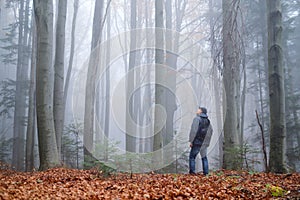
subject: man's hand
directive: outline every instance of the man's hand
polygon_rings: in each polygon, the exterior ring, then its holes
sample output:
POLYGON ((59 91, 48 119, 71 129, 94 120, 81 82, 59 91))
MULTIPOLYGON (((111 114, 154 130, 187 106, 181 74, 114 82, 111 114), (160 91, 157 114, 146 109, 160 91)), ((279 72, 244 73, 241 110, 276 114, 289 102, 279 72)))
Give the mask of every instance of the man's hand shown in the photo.
POLYGON ((190 145, 191 149, 193 145, 191 142, 190 145))

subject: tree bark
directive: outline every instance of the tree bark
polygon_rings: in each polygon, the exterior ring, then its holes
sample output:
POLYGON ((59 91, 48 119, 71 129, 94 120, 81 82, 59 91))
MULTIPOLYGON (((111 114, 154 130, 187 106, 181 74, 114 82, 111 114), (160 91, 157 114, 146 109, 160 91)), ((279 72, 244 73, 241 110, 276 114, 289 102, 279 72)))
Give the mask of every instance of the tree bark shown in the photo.
POLYGON ((106 87, 105 92, 106 90, 105 101, 105 121, 104 128, 105 138, 106 136, 104 143, 105 141, 105 160, 108 160, 108 143, 110 123, 110 69, 109 65, 111 49, 110 39, 111 35, 111 10, 112 9, 108 8, 107 19, 107 38, 106 57, 106 76, 105 74, 106 80, 106 87))
POLYGON ((64 87, 64 98, 63 102, 64 108, 64 120, 65 118, 66 104, 67 100, 69 87, 71 76, 72 71, 74 54, 75 44, 75 37, 76 23, 78 10, 79 0, 74 0, 73 7, 74 11, 73 12, 72 24, 71 37, 71 41, 70 54, 68 66, 65 82, 64 87))
MULTIPOLYGON (((265 0, 261 0, 259 1, 260 9, 260 16, 262 20, 261 29, 261 33, 260 31, 261 36, 263 57, 263 69, 259 68, 257 69, 258 73, 259 83, 259 99, 261 114, 262 118, 261 119, 261 123, 263 127, 265 134, 265 135, 269 135, 269 129, 265 128, 268 127, 267 121, 269 121, 267 119, 269 115, 268 109, 264 108, 266 107, 264 101, 265 101, 269 102, 268 89, 268 82, 267 78, 268 68, 268 47, 267 31, 268 33, 267 26, 267 13, 266 15, 267 10, 266 6, 266 2, 265 0)), ((262 53, 257 50, 259 55, 262 53)), ((259 63, 259 59, 257 59, 258 61, 259 63)), ((265 169, 266 171, 269 169, 265 169)))
MULTIPOLYGON (((144 111, 141 115, 145 118, 144 120, 146 124, 151 122, 152 117, 152 113, 148 114, 145 113, 150 110, 152 102, 151 88, 150 84, 148 84, 145 89, 144 95, 143 97, 144 107, 144 111)), ((153 147, 153 137, 149 137, 144 139, 144 143, 145 143, 141 152, 148 152, 152 151, 153 147)), ((146 1, 145 6, 145 25, 148 29, 150 22, 149 24, 150 19, 149 8, 149 3, 150 2, 146 1)), ((147 49, 146 52, 146 64, 151 63, 152 54, 151 53, 149 49, 147 49)), ((146 77, 147 83, 150 83, 151 77, 151 71, 150 67, 147 67, 146 72, 146 77)), ((146 47, 150 46, 150 41, 149 34, 150 33, 146 32, 146 47)), ((148 130, 146 130, 145 134, 150 136, 153 131, 153 127, 151 125, 148 130)))
MULTIPOLYGON (((144 144, 143 141, 143 124, 143 115, 142 117, 143 104, 141 101, 142 90, 141 85, 143 80, 142 79, 142 73, 143 71, 140 66, 141 66, 143 60, 142 59, 136 59, 135 62, 135 66, 138 66, 137 67, 134 71, 136 72, 134 73, 135 79, 135 88, 138 88, 134 94, 133 96, 134 98, 134 113, 133 111, 135 123, 138 124, 136 131, 136 135, 137 139, 136 140, 137 144, 136 151, 137 153, 141 149, 144 144)), ((136 15, 136 28, 140 29, 142 27, 143 19, 142 15, 143 13, 141 8, 143 4, 143 2, 142 1, 138 1, 136 7, 137 12, 136 15)), ((141 37, 142 35, 140 31, 136 31, 136 40, 137 44, 138 44, 142 43, 144 38, 141 37)), ((135 51, 136 55, 135 57, 137 58, 141 58, 143 56, 141 50, 137 50, 139 51, 135 51)))
MULTIPOLYGON (((210 36, 211 54, 213 61, 213 71, 212 69, 213 77, 214 97, 217 123, 216 124, 216 131, 214 131, 218 134, 222 132, 222 120, 221 103, 222 99, 221 98, 222 94, 220 83, 221 83, 220 76, 218 72, 218 66, 219 56, 216 47, 216 42, 217 42, 215 34, 215 26, 214 24, 216 19, 215 18, 216 13, 214 13, 213 8, 213 0, 209 0, 209 9, 210 17, 209 15, 210 36)), ((222 167, 223 159, 223 134, 220 134, 219 141, 219 165, 220 169, 222 167)))
POLYGON ((91 55, 88 68, 86 84, 85 97, 85 101, 84 124, 84 162, 90 162, 91 156, 93 150, 94 142, 94 119, 95 111, 94 107, 95 103, 95 93, 96 85, 95 85, 97 73, 97 67, 99 62, 98 57, 99 49, 97 49, 97 45, 101 43, 103 16, 103 12, 104 0, 96 0, 95 4, 92 35, 91 50, 91 55))
MULTIPOLYGON (((264 67, 263 70, 259 69, 260 76, 265 78, 264 79, 265 83, 265 87, 267 87, 267 82, 268 64, 268 42, 267 35, 268 30, 267 29, 267 23, 266 14, 267 10, 266 6, 266 2, 265 0, 261 0, 260 2, 261 8, 261 18, 264 19, 262 25, 261 29, 262 29, 261 35, 262 39, 263 63, 264 67), (264 74, 263 74, 260 72, 264 72, 264 74)), ((269 115, 269 113, 264 109, 263 102, 263 95, 261 94, 260 93, 261 99, 261 110, 263 118, 262 119, 262 124, 264 127, 265 123, 265 115, 269 115), (268 114, 265 114, 266 113, 268 114)), ((268 100, 269 102, 268 95, 265 95, 266 96, 268 96, 264 98, 268 100)), ((262 90, 261 90, 259 91, 264 91, 262 90)))
POLYGON ((28 88, 27 89, 28 73, 29 64, 28 49, 29 45, 28 44, 29 22, 29 0, 20 0, 19 17, 19 22, 18 55, 17 62, 16 85, 16 96, 15 100, 14 121, 14 136, 13 149, 12 164, 17 170, 24 170, 25 152, 25 127, 26 105, 26 99, 28 88))
POLYGON ((33 18, 32 29, 32 48, 30 76, 29 91, 28 115, 27 131, 26 136, 26 152, 25 169, 26 171, 30 171, 34 169, 34 147, 35 143, 34 138, 35 140, 36 120, 35 97, 36 77, 36 57, 35 59, 36 51, 36 35, 35 22, 33 18))
MULTIPOLYGON (((162 121, 162 110, 165 109, 165 87, 160 84, 166 79, 166 73, 164 67, 162 66, 164 63, 164 49, 163 16, 163 0, 156 0, 155 3, 155 60, 155 98, 154 131, 153 151, 157 151, 161 149, 163 145, 163 135, 165 135, 166 129, 165 125, 161 125, 162 121), (160 131, 160 127, 162 127, 160 131)), ((162 155, 158 154, 155 160, 158 163, 162 162, 162 155)))
POLYGON ((223 74, 224 74, 223 78, 224 86, 226 94, 226 98, 224 126, 224 147, 223 168, 228 169, 236 169, 241 167, 240 162, 232 151, 236 151, 237 148, 240 148, 240 85, 240 53, 238 47, 238 31, 236 18, 237 14, 237 8, 238 0, 222 0, 223 14, 223 74))
POLYGON ((285 173, 285 141, 286 135, 285 112, 285 102, 284 79, 284 74, 282 60, 283 55, 282 50, 282 25, 281 0, 267 0, 268 26, 268 62, 269 86, 270 108, 270 141, 269 170, 272 172, 281 173, 285 173))
POLYGON ((164 145, 166 145, 172 141, 174 136, 174 129, 173 124, 174 118, 174 114, 177 108, 176 101, 176 92, 175 94, 176 88, 176 74, 175 72, 177 68, 177 53, 179 53, 174 50, 178 50, 178 43, 179 41, 173 39, 179 38, 172 35, 172 1, 170 0, 166 0, 165 11, 166 9, 166 38, 165 36, 166 44, 166 49, 168 50, 166 53, 166 65, 171 69, 168 72, 167 80, 166 101, 166 103, 165 101, 167 117, 166 122, 166 132, 164 138, 164 145))
POLYGON ((53 37, 53 2, 49 0, 34 0, 34 10, 36 23, 37 37, 37 56, 36 79, 36 102, 37 114, 38 136, 39 149, 40 163, 40 170, 44 170, 58 165, 59 161, 57 147, 56 143, 54 123, 53 114, 53 100, 54 78, 54 71, 52 63, 53 37))
MULTIPOLYGON (((242 59, 243 77, 243 82, 241 94, 241 104, 240 109, 241 111, 240 120, 239 122, 241 126, 240 129, 240 143, 241 149, 245 149, 243 148, 244 144, 244 131, 245 107, 246 98, 247 86, 247 75, 246 58, 246 53, 244 48, 243 46, 242 59)), ((246 153, 244 152, 243 152, 241 153, 246 153)))
POLYGON ((65 28, 66 20, 67 4, 67 0, 58 0, 58 14, 56 28, 56 43, 54 67, 55 72, 54 77, 54 107, 53 105, 55 131, 56 135, 56 140, 59 157, 60 159, 61 149, 61 140, 63 132, 64 124, 64 106, 65 108, 64 101, 64 66, 65 44, 65 28))
MULTIPOLYGON (((297 139, 300 137, 298 133, 299 127, 299 119, 297 114, 299 111, 298 101, 300 96, 297 92, 295 85, 295 79, 297 79, 297 76, 294 71, 297 67, 296 65, 297 61, 293 59, 292 54, 292 48, 289 42, 291 40, 290 33, 291 24, 288 24, 286 30, 284 30, 282 36, 282 40, 284 72, 285 78, 284 76, 285 100, 286 134, 286 159, 288 166, 289 170, 293 171, 297 171, 298 157, 298 153, 297 149, 299 146, 297 139)), ((284 13, 286 11, 284 10, 281 12, 284 13)), ((283 14, 283 19, 287 13, 285 15, 283 14)), ((297 44, 297 41, 293 42, 297 44)))
POLYGON ((136 150, 136 137, 134 137, 136 132, 136 128, 133 121, 133 114, 134 116, 133 110, 134 108, 133 99, 134 77, 134 68, 136 60, 136 51, 135 53, 136 45, 136 0, 131 0, 131 7, 130 28, 131 29, 130 36, 130 47, 129 62, 127 74, 126 93, 126 151, 133 152, 137 151, 136 150))

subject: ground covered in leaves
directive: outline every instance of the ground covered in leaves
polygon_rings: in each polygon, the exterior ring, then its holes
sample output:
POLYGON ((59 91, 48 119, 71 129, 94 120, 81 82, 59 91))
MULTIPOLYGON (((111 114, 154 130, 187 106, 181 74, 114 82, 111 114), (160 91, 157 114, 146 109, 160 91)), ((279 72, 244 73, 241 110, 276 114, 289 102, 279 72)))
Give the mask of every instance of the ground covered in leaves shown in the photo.
POLYGON ((9 170, 0 170, 0 199, 274 199, 300 199, 300 173, 278 175, 263 173, 255 173, 231 171, 222 171, 212 172, 209 176, 181 174, 157 174, 153 173, 145 174, 113 174, 105 178, 98 170, 80 170, 60 168, 56 168, 41 172, 22 173, 9 170))

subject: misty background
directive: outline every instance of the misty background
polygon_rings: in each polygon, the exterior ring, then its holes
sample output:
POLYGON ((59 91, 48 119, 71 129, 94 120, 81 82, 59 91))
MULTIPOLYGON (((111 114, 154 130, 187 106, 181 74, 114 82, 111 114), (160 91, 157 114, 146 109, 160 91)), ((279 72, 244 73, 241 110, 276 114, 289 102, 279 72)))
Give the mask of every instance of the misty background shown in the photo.
MULTIPOLYGON (((265 0, 231 0, 226 2, 219 0, 106 0, 76 0, 60 1, 56 0, 48 12, 54 14, 47 33, 52 33, 52 49, 48 54, 50 68, 53 72, 52 83, 43 81, 49 85, 53 85, 52 95, 44 97, 55 101, 50 107, 53 111, 55 142, 49 142, 50 146, 57 146, 57 155, 59 163, 72 168, 83 168, 95 166, 95 158, 100 163, 121 171, 145 172, 153 171, 184 173, 188 171, 188 158, 189 148, 188 137, 191 124, 198 106, 206 106, 214 132, 208 151, 208 156, 211 169, 229 168, 239 168, 257 171, 266 171, 270 154, 270 104, 268 78, 268 36, 267 5, 265 0), (153 156, 157 158, 157 163, 153 161, 153 156)), ((0 161, 19 170, 30 170, 44 166, 41 162, 41 149, 46 146, 38 136, 46 133, 39 129, 37 102, 39 91, 50 91, 46 89, 38 90, 38 51, 37 38, 43 34, 36 26, 33 0, 0 0, 0 11, 0 161)), ((300 73, 299 59, 300 41, 300 1, 281 0, 280 4, 282 13, 282 37, 281 41, 284 87, 285 113, 277 113, 284 116, 285 142, 282 148, 285 152, 285 166, 290 170, 299 171, 300 116, 300 89, 299 85, 300 73)), ((45 67, 40 73, 48 74, 45 67)), ((196 166, 201 169, 200 160, 196 166)))

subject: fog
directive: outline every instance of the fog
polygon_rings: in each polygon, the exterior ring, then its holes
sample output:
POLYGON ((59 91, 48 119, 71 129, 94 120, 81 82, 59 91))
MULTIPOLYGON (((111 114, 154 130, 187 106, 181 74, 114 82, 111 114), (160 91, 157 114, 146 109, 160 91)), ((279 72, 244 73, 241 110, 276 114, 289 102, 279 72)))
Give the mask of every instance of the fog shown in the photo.
MULTIPOLYGON (((0 120, 0 162, 22 171, 43 167, 42 145, 58 146, 56 154, 60 163, 73 168, 85 168, 87 164, 86 155, 118 171, 147 172, 151 171, 188 173, 189 135, 192 123, 199 106, 207 108, 213 132, 207 154, 211 170, 235 167, 248 170, 266 171, 263 148, 270 160, 271 128, 270 119, 272 115, 272 99, 269 87, 270 69, 268 55, 269 36, 267 6, 264 0, 227 1, 228 5, 220 0, 163 0, 162 7, 151 0, 123 0, 91 1, 73 0, 67 2, 65 27, 61 33, 58 27, 63 24, 58 0, 53 3, 53 23, 47 34, 54 38, 49 46, 51 50, 47 55, 50 61, 48 71, 44 65, 39 65, 43 53, 37 44, 42 34, 42 30, 34 28, 40 24, 33 12, 34 5, 30 0, 14 1, 4 1, 0 2, 0 120), (54 112, 52 116, 46 115, 43 120, 54 125, 55 129, 40 126, 42 104, 54 112), (60 97, 55 92, 55 76, 61 77, 60 97), (57 103, 38 102, 49 97, 62 99, 57 103), (54 140, 42 143, 45 133, 52 135, 54 140), (64 44, 55 43, 59 38, 64 38, 64 44), (57 129, 60 118, 63 123, 61 129, 57 129), (50 79, 39 78, 49 73, 50 79), (59 55, 63 55, 62 60, 57 62, 59 55), (55 110, 57 105, 61 105, 61 109, 55 110), (58 74, 58 66, 63 74, 58 74)), ((285 166, 288 170, 299 171, 300 115, 300 70, 298 53, 300 49, 300 2, 281 0, 282 30, 280 47, 282 54, 284 112, 277 113, 284 118, 285 137, 283 146, 285 166)), ((201 159, 197 159, 197 172, 202 170, 201 159)))

